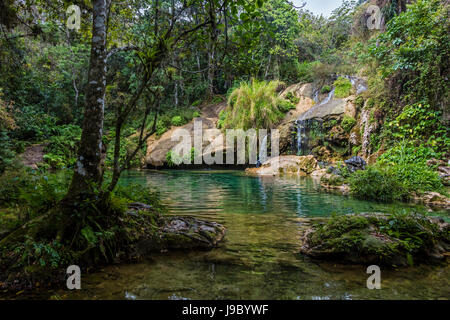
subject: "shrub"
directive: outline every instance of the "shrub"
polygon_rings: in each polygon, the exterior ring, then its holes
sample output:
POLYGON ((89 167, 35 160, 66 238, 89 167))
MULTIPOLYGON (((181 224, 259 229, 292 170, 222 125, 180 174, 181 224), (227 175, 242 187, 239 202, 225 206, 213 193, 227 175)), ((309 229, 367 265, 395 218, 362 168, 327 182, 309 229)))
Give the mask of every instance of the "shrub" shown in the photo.
POLYGON ((201 116, 200 112, 196 111, 194 111, 193 116, 195 118, 200 117, 201 116))
POLYGON ((169 129, 170 123, 170 121, 168 125, 167 123, 168 122, 163 119, 159 119, 157 122, 156 127, 156 133, 157 137, 159 137, 165 133, 169 129))
POLYGON ((301 98, 296 97, 292 92, 288 92, 285 97, 285 99, 289 100, 292 104, 297 105, 299 103, 300 99, 301 98))
POLYGON ((196 107, 200 105, 201 105, 202 101, 203 100, 198 100, 194 101, 191 105, 192 107, 196 107))
POLYGON ((411 196, 413 192, 419 193, 427 191, 443 191, 443 186, 440 178, 437 173, 433 171, 424 164, 408 163, 410 164, 399 164, 386 167, 378 165, 372 166, 365 170, 355 172, 349 179, 351 191, 356 196, 360 198, 383 201, 408 200, 411 196))
POLYGON ((392 176, 388 170, 372 166, 365 170, 356 171, 349 179, 350 188, 353 195, 359 198, 373 200, 388 202, 395 200, 402 200, 408 197, 407 191, 402 188, 402 184, 392 176))
POLYGON ((289 110, 296 109, 296 106, 291 102, 287 100, 281 100, 279 104, 279 110, 283 113, 287 113, 289 110))
POLYGON ((356 123, 356 119, 347 115, 344 115, 343 120, 342 118, 341 125, 342 127, 346 132, 350 132, 353 127, 354 127, 356 123))
POLYGON ((180 116, 173 116, 171 120, 171 124, 174 126, 181 126, 185 124, 185 123, 184 119, 180 116))
POLYGON ((52 135, 49 143, 46 147, 44 151, 45 152, 44 159, 53 168, 58 168, 69 167, 75 164, 77 153, 77 147, 79 142, 81 138, 81 129, 79 126, 70 124, 56 127, 52 129, 52 135))
POLYGON ((226 112, 225 110, 221 110, 219 113, 219 118, 217 124, 217 128, 222 129, 224 125, 225 120, 227 116, 226 112))
POLYGON ((328 85, 324 85, 326 86, 323 86, 321 90, 321 94, 325 94, 330 92, 331 91, 331 87, 328 85))
POLYGON ((214 96, 214 97, 211 102, 214 104, 216 104, 220 103, 224 101, 224 98, 221 96, 214 96))
POLYGON ((143 188, 142 185, 136 183, 132 184, 125 185, 119 183, 115 189, 113 193, 115 197, 121 198, 128 202, 138 202, 150 205, 159 212, 163 212, 166 211, 166 207, 163 203, 161 199, 161 195, 158 190, 152 190, 147 187, 143 188))
POLYGON ((350 80, 347 79, 342 77, 339 77, 333 84, 335 87, 335 97, 338 98, 344 98, 349 96, 352 88, 352 84, 351 84, 350 80))
POLYGON ((364 98, 362 96, 358 96, 355 100, 355 103, 358 108, 362 108, 364 105, 364 98))
POLYGON ((387 150, 377 159, 377 163, 384 165, 411 164, 425 164, 427 160, 434 158, 440 158, 441 154, 435 152, 432 148, 426 147, 422 145, 418 146, 415 146, 408 142, 400 142, 393 147, 387 150))

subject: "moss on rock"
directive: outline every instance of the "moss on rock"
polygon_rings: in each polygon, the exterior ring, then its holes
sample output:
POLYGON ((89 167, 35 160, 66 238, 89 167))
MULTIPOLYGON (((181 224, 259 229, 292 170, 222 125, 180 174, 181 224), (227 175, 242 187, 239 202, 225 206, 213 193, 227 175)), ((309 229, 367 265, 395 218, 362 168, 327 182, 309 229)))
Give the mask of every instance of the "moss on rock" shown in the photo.
POLYGON ((444 260, 450 248, 450 224, 435 218, 431 218, 418 214, 396 214, 392 215, 376 214, 365 214, 363 215, 355 215, 335 216, 324 222, 317 223, 305 232, 302 239, 303 243, 301 250, 302 253, 314 258, 328 260, 338 260, 345 263, 364 264, 375 264, 391 266, 405 266, 420 263, 429 263, 444 260))

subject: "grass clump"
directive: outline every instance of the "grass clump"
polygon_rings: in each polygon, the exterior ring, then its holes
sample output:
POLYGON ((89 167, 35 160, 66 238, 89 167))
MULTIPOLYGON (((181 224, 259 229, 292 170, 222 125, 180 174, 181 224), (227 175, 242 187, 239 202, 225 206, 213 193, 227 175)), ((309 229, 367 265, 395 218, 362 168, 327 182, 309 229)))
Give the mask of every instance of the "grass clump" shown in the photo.
POLYGON ((349 96, 351 92, 352 86, 351 82, 347 78, 341 77, 339 77, 333 84, 335 87, 335 97, 338 98, 345 98, 349 96))
POLYGON ((269 128, 280 122, 286 112, 294 107, 292 103, 283 99, 279 96, 277 91, 282 83, 278 81, 259 81, 254 79, 249 82, 243 82, 235 89, 231 93, 228 98, 228 103, 226 111, 226 117, 223 123, 223 128, 236 129, 263 128, 269 128))

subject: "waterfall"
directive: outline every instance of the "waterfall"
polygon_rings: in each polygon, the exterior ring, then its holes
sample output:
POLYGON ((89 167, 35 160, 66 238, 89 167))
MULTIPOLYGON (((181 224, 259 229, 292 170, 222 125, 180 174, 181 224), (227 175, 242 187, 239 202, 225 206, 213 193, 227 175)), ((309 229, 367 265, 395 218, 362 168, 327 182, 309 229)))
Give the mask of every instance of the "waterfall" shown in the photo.
POLYGON ((318 106, 323 105, 327 103, 334 97, 335 89, 334 87, 328 94, 328 96, 318 104, 320 105, 318 106))
POLYGON ((258 158, 261 163, 261 164, 265 162, 266 161, 268 157, 267 156, 267 143, 268 135, 265 135, 265 136, 262 141, 260 145, 259 154, 258 158))
POLYGON ((310 120, 303 120, 299 119, 295 122, 296 126, 297 136, 296 135, 297 149, 297 155, 307 155, 310 153, 308 141, 308 137, 307 130, 310 124, 310 120))
POLYGON ((318 103, 319 101, 319 90, 317 90, 314 94, 313 99, 315 103, 318 103))

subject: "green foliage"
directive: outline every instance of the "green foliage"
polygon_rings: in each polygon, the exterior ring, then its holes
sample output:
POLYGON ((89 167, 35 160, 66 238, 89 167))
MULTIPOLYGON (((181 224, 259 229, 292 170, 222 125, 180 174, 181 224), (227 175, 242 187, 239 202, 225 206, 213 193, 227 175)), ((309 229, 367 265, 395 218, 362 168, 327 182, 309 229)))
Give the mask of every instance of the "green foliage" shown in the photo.
POLYGON ((446 153, 450 152, 450 129, 442 123, 442 112, 434 110, 429 104, 416 103, 412 105, 408 105, 404 107, 402 112, 393 120, 386 123, 384 135, 388 135, 392 137, 397 141, 402 141, 406 139, 413 141, 417 141, 434 150, 438 158, 443 157, 446 153))
POLYGON ((404 141, 397 144, 393 147, 384 152, 377 160, 380 165, 384 165, 393 166, 391 165, 416 164, 425 165, 427 160, 434 158, 440 158, 441 153, 437 153, 431 148, 421 145, 417 147, 411 143, 406 141, 404 141))
POLYGON ((388 202, 397 200, 401 201, 410 199, 413 192, 420 193, 426 191, 443 191, 443 186, 438 174, 425 165, 411 163, 409 164, 399 164, 391 166, 371 166, 366 170, 357 171, 349 177, 350 186, 352 193, 357 197, 365 199, 388 202))
POLYGON ((76 160, 77 152, 77 147, 79 142, 81 138, 81 127, 74 125, 65 125, 61 126, 58 126, 51 130, 53 134, 51 137, 49 143, 46 147, 44 151, 45 152, 44 159, 53 168, 58 168, 70 167, 74 165, 76 160))
POLYGON ((367 257, 376 258, 379 263, 394 265, 401 258, 410 265, 414 264, 414 259, 421 260, 434 248, 435 244, 449 237, 448 230, 440 230, 439 225, 423 215, 415 213, 398 212, 390 215, 334 215, 325 223, 315 223, 313 232, 308 235, 308 245, 312 248, 316 247, 327 252, 328 257, 343 258, 353 257, 356 255, 361 258, 367 257))
POLYGON ((331 91, 331 87, 328 85, 324 85, 321 90, 321 92, 320 90, 321 94, 325 94, 330 92, 331 91))
POLYGON ((222 129, 224 128, 224 124, 227 117, 227 114, 225 110, 221 110, 219 113, 219 118, 217 124, 217 128, 222 129))
POLYGON ((165 132, 169 130, 169 129, 166 122, 162 120, 158 120, 157 122, 156 129, 156 133, 157 137, 159 137, 165 133, 165 132))
POLYGON ((290 102, 292 103, 290 104, 297 105, 299 103, 300 99, 300 98, 295 96, 292 92, 288 92, 285 97, 285 99, 286 99, 290 102))
POLYGON ((127 202, 138 202, 146 204, 151 206, 153 210, 160 212, 166 212, 167 208, 162 201, 160 192, 157 190, 153 190, 149 188, 142 188, 142 186, 138 184, 124 184, 120 183, 115 189, 113 193, 115 197, 123 199, 127 202))
POLYGON ((355 100, 355 103, 358 108, 362 108, 364 105, 364 99, 363 97, 359 95, 355 100))
POLYGON ((406 11, 395 17, 388 23, 386 31, 380 34, 375 44, 375 40, 370 48, 372 56, 376 58, 381 68, 383 77, 388 77, 392 80, 402 81, 406 97, 414 102, 423 101, 430 104, 435 108, 448 104, 448 83, 442 75, 448 74, 450 57, 450 34, 448 30, 448 4, 438 0, 419 0, 411 4, 406 11))
POLYGON ((198 152, 192 147, 189 153, 183 156, 180 155, 174 152, 172 151, 174 150, 169 150, 166 155, 166 162, 169 167, 174 167, 178 165, 187 164, 193 164, 195 158, 198 154, 198 152))
POLYGON ((291 101, 285 100, 281 100, 279 103, 278 107, 279 109, 282 113, 286 113, 291 110, 296 109, 295 103, 294 105, 291 101))
POLYGON ((353 118, 353 117, 346 115, 345 114, 341 122, 342 129, 343 128, 346 132, 350 132, 353 127, 354 127, 356 123, 356 119, 353 118))
POLYGON ((283 117, 283 113, 292 108, 292 104, 287 105, 284 99, 280 98, 277 93, 277 89, 280 85, 280 81, 273 81, 267 82, 254 79, 250 82, 242 82, 239 88, 235 89, 230 95, 228 99, 228 105, 226 111, 226 118, 223 124, 224 128, 242 129, 257 128, 269 128, 273 125, 277 124, 283 117))
POLYGON ((62 171, 54 173, 44 173, 31 171, 27 169, 20 169, 22 170, 6 171, 0 178, 0 206, 7 206, 9 207, 20 206, 22 213, 31 216, 45 212, 56 205, 64 196, 67 192, 71 177, 71 172, 62 171))
POLYGON ((185 124, 184 121, 181 116, 174 116, 171 120, 171 124, 174 126, 181 126, 185 124))
POLYGON ((349 79, 341 77, 339 77, 333 84, 335 87, 335 97, 338 98, 344 98, 349 96, 352 88, 352 85, 349 79))

